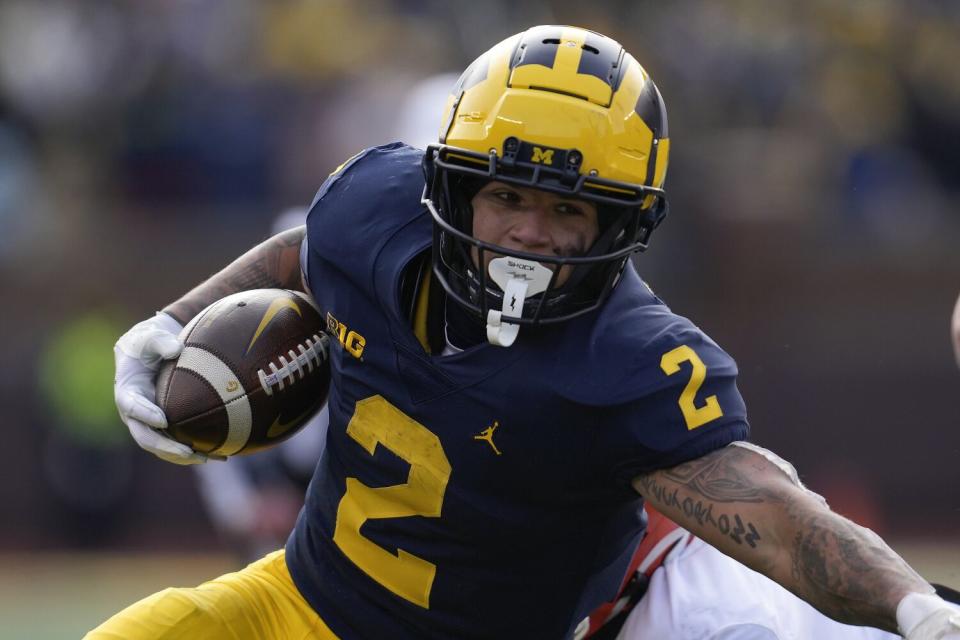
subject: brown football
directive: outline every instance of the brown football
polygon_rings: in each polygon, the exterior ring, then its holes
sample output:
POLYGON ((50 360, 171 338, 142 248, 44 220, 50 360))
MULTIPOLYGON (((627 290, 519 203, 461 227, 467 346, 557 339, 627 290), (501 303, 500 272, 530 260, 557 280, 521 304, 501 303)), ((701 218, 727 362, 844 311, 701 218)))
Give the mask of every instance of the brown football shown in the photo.
POLYGON ((178 358, 162 365, 157 380, 157 402, 167 417, 169 435, 199 452, 224 456, 251 453, 276 444, 296 432, 326 401, 329 388, 328 340, 321 315, 304 293, 280 289, 256 289, 231 295, 212 304, 187 324, 180 335, 185 348, 178 358))

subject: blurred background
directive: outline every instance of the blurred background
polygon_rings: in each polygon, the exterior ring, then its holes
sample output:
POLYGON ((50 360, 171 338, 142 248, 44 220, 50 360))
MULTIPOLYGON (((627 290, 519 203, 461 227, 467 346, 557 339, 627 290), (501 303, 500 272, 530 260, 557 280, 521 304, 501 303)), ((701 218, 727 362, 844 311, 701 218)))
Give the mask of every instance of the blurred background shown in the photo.
POLYGON ((191 584, 238 566, 245 554, 201 496, 203 485, 192 470, 162 463, 136 448, 113 409, 111 346, 119 335, 270 234, 279 213, 308 204, 327 173, 360 148, 398 138, 421 144, 435 136, 443 96, 463 67, 498 40, 538 23, 578 24, 618 39, 653 75, 668 106, 672 155, 667 185, 672 213, 638 263, 640 272, 677 313, 689 316, 738 359, 755 441, 794 461, 805 481, 841 511, 874 528, 931 578, 960 586, 960 381, 948 340, 949 317, 960 288, 960 6, 947 0, 645 1, 271 0, 71 1, 0 0, 0 296, 3 300, 0 383, 4 450, 0 503, 0 637, 74 637, 138 597, 166 586, 191 584))

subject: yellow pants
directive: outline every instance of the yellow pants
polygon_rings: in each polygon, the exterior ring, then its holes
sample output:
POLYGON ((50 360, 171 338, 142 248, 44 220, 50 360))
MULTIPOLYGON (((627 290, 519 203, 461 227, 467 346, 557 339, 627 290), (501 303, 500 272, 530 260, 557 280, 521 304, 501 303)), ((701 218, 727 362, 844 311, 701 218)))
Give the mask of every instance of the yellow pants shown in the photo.
POLYGON ((169 588, 140 600, 115 615, 85 636, 89 640, 143 640, 147 639, 190 640, 211 638, 229 640, 277 639, 302 640, 337 640, 337 638, 303 598, 294 585, 286 567, 284 551, 279 550, 237 572, 227 574, 193 588, 169 588))

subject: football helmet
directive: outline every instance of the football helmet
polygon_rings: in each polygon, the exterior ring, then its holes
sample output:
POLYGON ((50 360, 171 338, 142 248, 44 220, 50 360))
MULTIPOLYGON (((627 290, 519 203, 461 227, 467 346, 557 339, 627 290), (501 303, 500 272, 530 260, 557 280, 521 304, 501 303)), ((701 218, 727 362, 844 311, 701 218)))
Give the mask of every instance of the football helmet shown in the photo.
POLYGON ((614 40, 584 29, 565 26, 537 26, 500 42, 473 62, 460 77, 446 103, 438 144, 428 146, 424 159, 426 185, 423 200, 434 220, 433 267, 436 277, 451 298, 487 321, 489 339, 492 324, 531 325, 554 323, 576 317, 600 306, 614 287, 630 254, 646 248, 652 232, 666 215, 667 205, 663 185, 668 164, 669 146, 666 111, 659 90, 639 63, 614 40), (563 256, 524 253, 487 243, 473 237, 471 198, 490 179, 593 202, 598 208, 601 235, 585 255, 563 256), (521 292, 522 308, 506 308, 504 291, 519 278, 531 285, 521 292), (484 251, 510 259, 495 273, 476 268, 484 263, 484 251), (571 265, 571 275, 558 287, 555 283, 563 265, 571 265), (547 272, 530 278, 529 270, 538 267, 547 272))

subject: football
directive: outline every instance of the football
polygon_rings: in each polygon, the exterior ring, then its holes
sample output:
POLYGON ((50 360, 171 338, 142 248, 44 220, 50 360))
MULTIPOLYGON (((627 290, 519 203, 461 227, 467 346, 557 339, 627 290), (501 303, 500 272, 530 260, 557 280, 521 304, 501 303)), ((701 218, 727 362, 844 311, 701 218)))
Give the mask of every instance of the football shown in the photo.
POLYGON ((253 453, 278 443, 295 433, 326 401, 330 379, 328 355, 329 340, 321 314, 306 294, 282 289, 257 289, 230 295, 209 306, 188 323, 179 335, 185 347, 178 358, 164 363, 157 377, 157 404, 164 410, 168 423, 167 434, 201 453, 222 456, 253 453))

